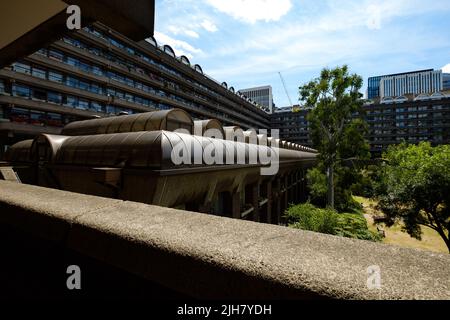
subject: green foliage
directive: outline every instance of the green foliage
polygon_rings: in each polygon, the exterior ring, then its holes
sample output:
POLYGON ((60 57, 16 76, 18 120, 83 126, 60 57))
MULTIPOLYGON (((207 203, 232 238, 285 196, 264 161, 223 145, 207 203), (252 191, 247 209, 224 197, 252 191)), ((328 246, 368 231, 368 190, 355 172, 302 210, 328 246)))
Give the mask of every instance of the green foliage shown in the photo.
POLYGON ((450 219, 450 145, 445 145, 433 147, 428 143, 422 143, 418 145, 410 145, 404 144, 390 147, 384 157, 388 163, 381 168, 380 178, 376 190, 379 200, 379 207, 389 220, 387 224, 392 225, 400 218, 405 224, 405 230, 414 238, 421 239, 421 225, 427 226, 437 231, 443 239, 450 251, 450 241, 449 237, 450 219))
POLYGON ((330 209, 323 209, 317 208, 311 204, 304 204, 300 205, 292 206, 285 212, 285 217, 288 222, 288 224, 295 228, 317 232, 329 234, 334 234, 336 227, 337 229, 338 218, 336 212, 330 209))
POLYGON ((367 126, 362 116, 363 115, 361 95, 359 92, 362 86, 362 78, 355 74, 349 75, 348 68, 345 64, 343 67, 338 67, 334 69, 323 69, 319 78, 315 79, 303 86, 299 88, 300 96, 305 106, 313 109, 308 114, 313 142, 316 149, 318 149, 321 158, 327 166, 333 164, 337 158, 357 156, 362 157, 369 157, 369 147, 364 137, 367 130, 367 126))
MULTIPOLYGON (((356 173, 352 173, 351 168, 339 167, 335 174, 334 186, 335 198, 335 209, 339 212, 353 212, 361 209, 361 205, 353 199, 351 189, 354 182, 353 178, 358 175, 356 173)), ((307 178, 310 200, 313 204, 324 208, 327 204, 326 202, 327 194, 327 181, 326 176, 320 166, 308 170, 307 174, 307 178)))
POLYGON ((321 203, 324 198, 330 207, 336 207, 339 211, 348 209, 352 204, 349 189, 352 183, 348 181, 355 181, 354 170, 346 170, 340 163, 341 159, 352 158, 366 159, 370 158, 369 145, 364 137, 367 130, 367 125, 363 117, 362 96, 359 92, 362 86, 362 78, 355 74, 349 74, 348 67, 346 65, 333 69, 323 69, 320 76, 299 88, 300 99, 306 107, 311 108, 308 117, 312 139, 315 147, 319 152, 319 169, 322 175, 313 170, 310 174, 314 181, 309 185, 313 193, 313 198, 316 203, 321 203), (324 176, 326 184, 326 192, 323 193, 324 176), (329 176, 325 176, 326 171, 332 172, 329 176))
POLYGON ((382 237, 378 233, 370 231, 368 228, 367 222, 362 213, 348 213, 344 214, 339 214, 338 228, 335 230, 335 234, 341 236, 358 239, 364 240, 375 241, 381 241, 382 237))
POLYGON ((287 209, 284 216, 288 225, 294 228, 329 234, 358 239, 374 241, 379 241, 382 239, 379 235, 368 230, 367 222, 361 213, 338 213, 331 209, 326 209, 318 208, 309 203, 292 206, 287 209))

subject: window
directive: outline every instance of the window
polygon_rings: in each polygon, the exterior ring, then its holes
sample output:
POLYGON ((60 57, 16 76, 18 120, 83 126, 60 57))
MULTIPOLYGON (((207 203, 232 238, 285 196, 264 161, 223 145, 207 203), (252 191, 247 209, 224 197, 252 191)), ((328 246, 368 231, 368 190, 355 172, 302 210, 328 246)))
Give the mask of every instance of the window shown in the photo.
POLYGON ((126 84, 129 86, 134 87, 134 81, 132 79, 128 78, 126 78, 126 84))
POLYGON ((62 102, 62 95, 58 93, 54 92, 48 92, 47 94, 47 98, 48 102, 51 102, 57 104, 61 104, 62 102))
POLYGON ((47 56, 47 49, 43 48, 42 48, 37 51, 36 52, 37 54, 41 54, 42 55, 47 56))
POLYGON ((30 96, 30 88, 23 85, 19 85, 15 84, 13 86, 12 92, 14 96, 24 97, 29 98, 30 96))
POLYGON ((87 110, 89 109, 89 101, 84 99, 79 99, 78 103, 78 107, 77 107, 78 109, 87 110))
POLYGON ((128 102, 133 102, 134 100, 134 96, 128 93, 126 93, 125 96, 125 100, 130 101, 128 102))
POLYGON ((91 71, 91 68, 89 64, 83 62, 79 62, 79 65, 78 66, 82 71, 89 72, 91 71))
POLYGON ((103 72, 101 68, 97 66, 92 66, 92 73, 94 73, 94 74, 102 76, 103 74, 103 72))
POLYGON ((91 84, 90 89, 91 92, 99 94, 103 94, 103 88, 96 84, 91 84))
POLYGON ((76 59, 72 57, 67 57, 66 59, 66 63, 72 66, 77 67, 79 64, 79 60, 76 59))
POLYGON ((116 108, 115 106, 107 105, 106 108, 106 112, 109 114, 115 114, 116 112, 116 108))
POLYGON ((13 65, 13 69, 16 73, 17 72, 28 74, 31 74, 31 67, 28 65, 24 63, 14 63, 13 65))
POLYGON ((81 80, 80 79, 78 85, 79 89, 84 90, 89 90, 90 86, 89 83, 81 80))
POLYGON ((92 102, 91 103, 91 110, 98 112, 103 112, 105 111, 103 106, 99 103, 94 101, 92 102))
POLYGON ((9 114, 9 118, 11 122, 19 122, 26 123, 28 122, 30 117, 29 110, 20 108, 13 107, 10 112, 9 114))
POLYGON ((58 127, 62 127, 63 125, 62 115, 60 114, 52 113, 48 113, 47 116, 47 125, 50 126, 58 127))
POLYGON ((5 92, 5 88, 4 81, 0 79, 0 93, 4 93, 5 92))
POLYGON ((65 104, 71 107, 72 107, 76 108, 78 105, 78 101, 76 97, 69 95, 68 94, 66 98, 66 102, 65 104))
POLYGON ((75 78, 70 76, 67 76, 66 79, 66 85, 73 87, 78 87, 79 83, 78 79, 75 78))
POLYGON ((38 89, 33 89, 33 99, 39 100, 42 101, 46 101, 47 99, 47 95, 46 91, 38 89))
POLYGON ((32 76, 37 77, 42 79, 46 79, 46 71, 37 67, 33 67, 32 72, 32 76))
POLYGON ((62 52, 55 50, 49 50, 48 54, 49 58, 59 61, 63 62, 63 58, 64 56, 62 52))
POLYGON ((45 113, 43 112, 36 111, 32 111, 31 113, 30 111, 30 119, 29 123, 35 125, 40 126, 44 126, 46 121, 45 113))
POLYGON ((52 81, 59 83, 62 83, 63 81, 63 75, 61 73, 53 71, 49 71, 48 78, 51 82, 52 81))

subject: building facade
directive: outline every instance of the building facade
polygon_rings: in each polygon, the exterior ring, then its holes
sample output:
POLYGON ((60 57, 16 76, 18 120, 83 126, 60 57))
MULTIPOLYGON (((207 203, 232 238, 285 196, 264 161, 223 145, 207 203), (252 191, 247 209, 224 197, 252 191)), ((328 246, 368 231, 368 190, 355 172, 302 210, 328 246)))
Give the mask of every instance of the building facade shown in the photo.
POLYGON ((448 89, 450 85, 450 75, 444 73, 440 70, 427 69, 418 71, 371 77, 368 80, 367 98, 370 100, 377 99, 382 99, 386 97, 397 97, 408 94, 416 95, 423 94, 430 94, 443 91, 448 89))
POLYGON ((310 137, 309 124, 307 117, 309 110, 298 106, 293 107, 285 107, 276 109, 274 113, 271 116, 271 128, 279 130, 280 139, 285 140, 303 145, 309 147, 314 147, 310 137))
MULTIPOLYGON (((372 101, 364 104, 365 117, 367 122, 369 131, 367 137, 372 155, 378 158, 389 146, 404 142, 415 144, 428 140, 432 145, 450 144, 450 94, 440 93, 430 94, 424 94, 413 96, 401 97, 394 99, 385 99, 376 103, 372 101)), ((310 147, 314 147, 311 140, 307 118, 308 110, 300 108, 296 113, 289 108, 271 115, 272 128, 280 129, 280 139, 291 141, 310 147)))
POLYGON ((176 57, 170 45, 159 46, 153 38, 137 43, 99 23, 72 33, 1 70, 0 75, 0 153, 5 151, 6 146, 41 133, 58 133, 65 124, 73 121, 119 114, 131 114, 156 110, 178 108, 185 110, 195 119, 218 119, 224 126, 239 126, 244 129, 253 128, 258 129, 270 127, 270 115, 251 100, 237 93, 224 82, 220 83, 204 74, 201 66, 191 64, 187 57, 176 57))
POLYGON ((254 101, 258 104, 265 107, 269 113, 273 113, 274 106, 273 99, 272 88, 269 84, 269 86, 263 86, 251 88, 244 89, 240 89, 238 92, 244 95, 254 101))

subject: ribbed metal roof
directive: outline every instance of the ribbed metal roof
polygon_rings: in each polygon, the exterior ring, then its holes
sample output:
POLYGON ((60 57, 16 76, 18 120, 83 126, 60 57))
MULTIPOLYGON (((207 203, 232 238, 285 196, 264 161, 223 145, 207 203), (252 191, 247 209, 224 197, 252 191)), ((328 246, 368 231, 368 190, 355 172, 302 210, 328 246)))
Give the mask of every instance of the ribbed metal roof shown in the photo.
MULTIPOLYGON (((139 132, 67 137, 56 152, 55 164, 118 167, 142 167, 164 169, 179 167, 180 164, 174 163, 171 156, 174 149, 187 151, 187 154, 177 153, 182 159, 188 159, 189 164, 182 164, 182 167, 216 164, 218 163, 206 163, 204 158, 200 163, 196 163, 194 150, 201 150, 202 154, 206 149, 209 154, 217 155, 217 159, 222 159, 221 163, 225 164, 227 159, 234 159, 234 165, 238 159, 244 159, 245 164, 249 164, 249 160, 253 155, 269 154, 273 152, 277 153, 281 162, 314 159, 317 155, 310 153, 276 148, 272 150, 265 146, 190 135, 176 132, 162 131, 156 131, 148 132, 139 132)), ((260 164, 261 159, 257 156, 255 164, 260 164)))
POLYGON ((206 120, 200 120, 194 121, 194 126, 196 127, 198 126, 202 128, 202 135, 204 135, 206 131, 211 129, 218 130, 222 136, 224 138, 225 138, 225 134, 221 122, 216 119, 210 119, 206 120))
POLYGON ((186 111, 179 109, 170 109, 130 115, 126 115, 103 118, 73 122, 65 126, 62 131, 62 135, 72 136, 81 135, 90 135, 114 133, 163 130, 172 131, 182 127, 192 133, 193 131, 193 123, 192 119, 186 111))

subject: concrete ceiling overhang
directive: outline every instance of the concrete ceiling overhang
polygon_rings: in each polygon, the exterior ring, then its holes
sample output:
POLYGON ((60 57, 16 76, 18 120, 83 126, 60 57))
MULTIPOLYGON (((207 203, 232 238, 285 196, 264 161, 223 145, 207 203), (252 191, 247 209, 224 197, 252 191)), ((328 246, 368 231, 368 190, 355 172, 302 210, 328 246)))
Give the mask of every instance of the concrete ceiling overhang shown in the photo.
POLYGON ((153 35, 154 27, 154 0, 41 0, 37 1, 29 0, 9 0, 0 2, 0 68, 19 59, 58 39, 64 34, 71 32, 66 26, 66 21, 69 16, 66 12, 66 8, 72 4, 81 7, 82 26, 94 21, 99 21, 115 30, 136 41, 142 40, 153 35))

